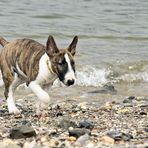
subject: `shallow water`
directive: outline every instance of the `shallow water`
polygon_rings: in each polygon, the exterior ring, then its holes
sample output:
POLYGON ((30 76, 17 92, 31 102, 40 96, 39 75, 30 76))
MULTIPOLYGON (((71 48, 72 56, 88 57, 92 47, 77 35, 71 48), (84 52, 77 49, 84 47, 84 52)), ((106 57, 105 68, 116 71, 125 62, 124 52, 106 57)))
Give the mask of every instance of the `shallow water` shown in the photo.
MULTIPOLYGON (((121 89, 125 85, 132 88, 143 85, 145 86, 148 81, 148 26, 148 0, 110 0, 111 1, 105 0, 77 0, 73 1, 65 0, 58 1, 44 0, 40 1, 32 0, 20 0, 22 1, 14 0, 2 0, 0 3, 0 35, 3 36, 9 40, 26 37, 31 38, 45 44, 46 41, 49 34, 52 34, 55 38, 59 47, 67 47, 74 35, 79 35, 79 43, 77 49, 76 61, 77 65, 77 86, 87 86, 87 90, 90 86, 97 87, 109 83, 116 85, 121 89)), ((143 87, 139 87, 143 90, 145 96, 148 94, 143 87)))

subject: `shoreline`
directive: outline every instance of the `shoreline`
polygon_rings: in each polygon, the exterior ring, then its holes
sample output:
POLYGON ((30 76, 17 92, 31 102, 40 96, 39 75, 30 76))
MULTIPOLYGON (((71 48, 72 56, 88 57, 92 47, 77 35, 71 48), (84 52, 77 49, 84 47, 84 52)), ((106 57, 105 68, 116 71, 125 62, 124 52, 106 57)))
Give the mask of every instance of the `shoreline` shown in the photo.
MULTIPOLYGON (((9 115, 7 109, 5 100, 1 98, 1 104, 0 108, 1 118, 0 125, 1 123, 0 134, 0 145, 13 145, 26 148, 32 145, 35 147, 88 147, 106 147, 110 146, 114 147, 119 146, 126 147, 136 146, 143 147, 148 145, 147 137, 148 123, 147 119, 148 115, 148 98, 145 96, 133 96, 133 99, 130 98, 120 94, 112 94, 111 91, 106 93, 101 94, 97 93, 83 93, 86 92, 85 88, 81 88, 75 90, 75 86, 70 88, 52 88, 51 92, 52 103, 48 109, 48 116, 41 120, 35 115, 35 109, 34 102, 36 98, 30 91, 21 89, 16 92, 17 105, 22 111, 22 115, 9 115), (18 127, 25 123, 30 123, 36 133, 36 137, 24 138, 18 139, 14 139, 10 138, 10 130, 16 126, 18 127), (79 123, 83 120, 87 120, 93 125, 93 129, 85 128, 78 128, 79 123), (80 133, 84 130, 82 135, 79 135, 79 137, 71 136, 69 134, 69 129, 76 130, 76 132, 80 133), (111 137, 107 135, 109 132, 113 132, 111 137), (61 95, 62 90, 66 90, 64 89, 68 90, 61 95), (115 138, 120 135, 120 138, 115 138), (74 92, 70 92, 71 89, 74 92)), ((0 97, 3 98, 2 95, 2 88, 0 92, 0 97)), ((88 91, 96 89, 90 87, 88 91)))

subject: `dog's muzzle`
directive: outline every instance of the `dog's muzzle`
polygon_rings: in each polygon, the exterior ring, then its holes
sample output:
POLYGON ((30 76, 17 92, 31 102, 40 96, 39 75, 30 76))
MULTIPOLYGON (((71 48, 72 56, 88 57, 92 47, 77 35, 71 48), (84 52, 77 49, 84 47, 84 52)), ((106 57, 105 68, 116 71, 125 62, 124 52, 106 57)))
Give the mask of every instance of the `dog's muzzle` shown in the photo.
POLYGON ((67 86, 73 85, 75 81, 76 80, 72 79, 67 81, 67 86))

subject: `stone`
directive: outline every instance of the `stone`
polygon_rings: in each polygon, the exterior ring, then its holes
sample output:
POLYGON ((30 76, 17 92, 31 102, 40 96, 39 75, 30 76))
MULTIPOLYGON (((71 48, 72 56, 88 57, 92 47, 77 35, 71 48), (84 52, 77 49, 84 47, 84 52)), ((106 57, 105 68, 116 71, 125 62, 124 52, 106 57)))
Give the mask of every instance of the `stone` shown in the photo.
POLYGON ((124 132, 115 131, 111 131, 107 133, 107 137, 108 136, 112 138, 116 141, 120 141, 121 140, 125 141, 129 141, 134 137, 132 135, 123 133, 124 132))
POLYGON ((135 96, 130 96, 126 98, 123 100, 123 103, 132 103, 132 101, 136 99, 135 96))
POLYGON ((113 145, 115 142, 116 141, 112 138, 108 136, 104 136, 100 139, 105 143, 113 145))
POLYGON ((15 122, 18 124, 16 125, 20 124, 18 125, 23 125, 32 126, 31 122, 28 120, 19 120, 15 122))
POLYGON ((59 117, 59 119, 57 121, 57 126, 64 129, 68 129, 70 127, 75 127, 78 125, 68 117, 59 117))
POLYGON ((132 100, 130 100, 126 98, 126 99, 123 100, 123 103, 132 103, 132 100))
POLYGON ((144 130, 146 132, 148 132, 148 127, 145 127, 144 130))
POLYGON ((130 96, 126 98, 129 100, 133 100, 137 98, 134 96, 130 96))
POLYGON ((83 135, 86 134, 90 135, 91 133, 89 130, 85 129, 76 128, 72 130, 69 130, 69 136, 72 136, 78 138, 83 135))
POLYGON ((83 110, 87 109, 87 104, 89 103, 85 102, 82 102, 78 104, 78 107, 81 109, 85 109, 83 110))
POLYGON ((143 115, 147 115, 147 113, 143 111, 142 111, 138 114, 143 115))
POLYGON ((70 141, 76 141, 76 137, 70 136, 70 138, 69 136, 67 140, 70 141))
POLYGON ((31 126, 26 125, 23 125, 19 126, 14 126, 10 131, 10 138, 15 139, 26 138, 34 136, 36 136, 36 132, 35 131, 31 126))
POLYGON ((90 137, 87 133, 81 136, 77 139, 76 143, 81 145, 81 146, 85 145, 86 141, 88 141, 90 137))
POLYGON ((125 108, 117 110, 117 113, 120 114, 124 114, 129 113, 129 109, 125 108))
POLYGON ((117 91, 113 85, 109 85, 107 84, 103 86, 103 88, 111 92, 117 92, 117 91))
POLYGON ((117 91, 114 87, 113 85, 109 85, 107 84, 103 86, 104 87, 98 90, 91 91, 88 93, 98 93, 109 94, 107 93, 116 94, 117 92, 117 91))
POLYGON ((93 123, 91 121, 83 119, 83 120, 80 121, 78 127, 81 128, 93 129, 94 127, 93 123))
POLYGON ((105 109, 110 110, 111 110, 113 105, 111 103, 107 102, 106 102, 104 106, 105 109))
POLYGON ((54 136, 58 136, 58 134, 57 130, 50 130, 49 132, 49 136, 52 136, 50 137, 54 136))

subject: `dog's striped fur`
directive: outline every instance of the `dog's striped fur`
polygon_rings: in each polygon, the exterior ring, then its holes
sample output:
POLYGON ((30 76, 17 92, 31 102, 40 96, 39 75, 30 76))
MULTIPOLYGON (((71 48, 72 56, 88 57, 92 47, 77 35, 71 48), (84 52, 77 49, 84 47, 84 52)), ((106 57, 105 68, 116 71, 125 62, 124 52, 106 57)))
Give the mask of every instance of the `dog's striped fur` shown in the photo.
POLYGON ((5 93, 4 93, 7 100, 8 107, 9 113, 15 113, 16 115, 20 111, 16 108, 14 99, 13 94, 15 90, 20 84, 25 83, 30 87, 33 92, 37 95, 38 99, 38 109, 47 105, 50 103, 50 99, 48 95, 42 88, 42 84, 46 84, 47 83, 52 84, 56 78, 59 78, 64 84, 68 86, 74 84, 75 78, 75 66, 73 56, 75 55, 75 51, 78 39, 78 38, 79 37, 75 36, 72 42, 67 49, 58 49, 55 42, 53 37, 49 35, 46 46, 43 45, 33 40, 29 39, 19 39, 11 42, 7 42, 4 38, 0 37, 0 43, 4 48, 1 53, 0 56, 0 66, 2 73, 4 83, 5 87, 5 93))

